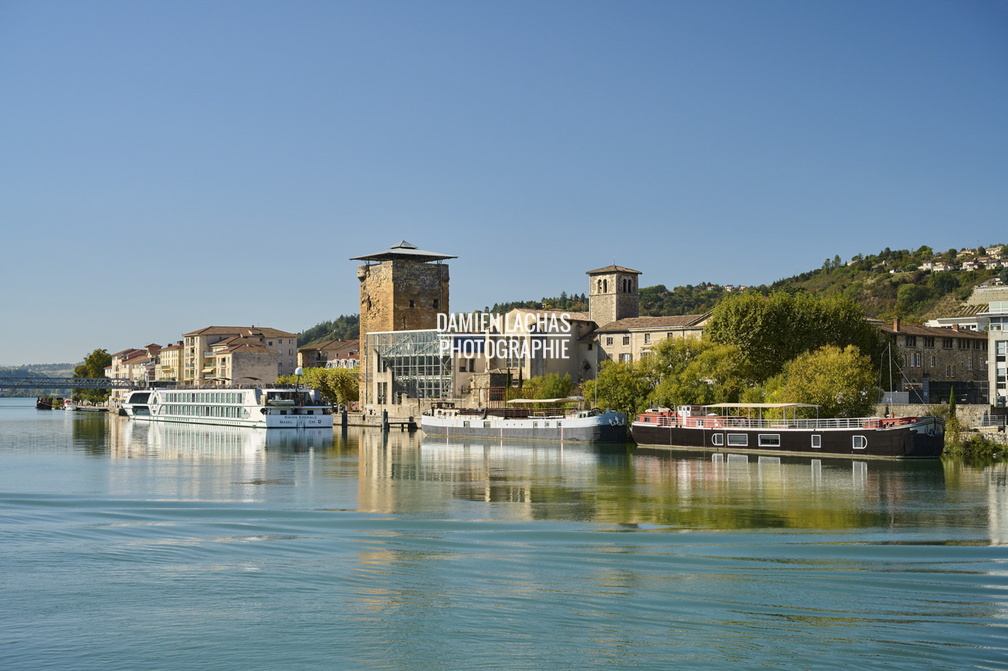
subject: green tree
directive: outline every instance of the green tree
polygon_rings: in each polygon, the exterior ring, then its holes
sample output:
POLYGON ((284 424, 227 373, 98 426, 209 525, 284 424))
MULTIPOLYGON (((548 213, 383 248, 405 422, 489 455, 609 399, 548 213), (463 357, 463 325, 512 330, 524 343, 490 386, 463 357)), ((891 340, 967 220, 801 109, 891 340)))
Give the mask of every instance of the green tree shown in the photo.
POLYGON ((649 395, 653 387, 646 368, 638 362, 622 362, 604 361, 595 380, 588 381, 583 384, 583 392, 586 399, 596 407, 605 408, 626 413, 630 418, 647 407, 649 395))
POLYGON ((880 331, 866 321, 863 309, 851 299, 837 295, 820 298, 804 293, 790 293, 778 291, 766 297, 753 293, 732 296, 722 300, 714 310, 704 336, 717 343, 736 346, 755 382, 760 383, 780 373, 786 363, 800 354, 828 345, 845 346, 854 345, 874 361, 880 358, 884 345, 880 331))
POLYGON ((773 389, 766 395, 770 402, 811 403, 821 406, 818 412, 823 416, 846 417, 868 416, 872 413, 878 397, 878 391, 875 385, 875 373, 872 361, 854 346, 842 348, 832 345, 827 345, 814 351, 803 353, 785 365, 781 375, 767 385, 773 389))
POLYGON ((959 280, 954 273, 948 272, 937 272, 931 274, 928 280, 928 287, 934 296, 940 297, 952 292, 960 286, 959 280))
POLYGON ((354 340, 359 338, 359 315, 342 315, 333 321, 322 322, 298 335, 298 346, 302 347, 306 345, 331 340, 354 340))
POLYGON ((290 375, 279 377, 277 382, 281 384, 296 385, 306 388, 317 389, 323 400, 332 405, 347 405, 358 400, 359 385, 357 372, 341 368, 304 368, 302 376, 290 375))
POLYGON ((569 374, 562 376, 555 373, 537 377, 532 377, 527 380, 522 379, 521 369, 519 369, 519 386, 510 390, 508 400, 519 399, 545 399, 564 398, 569 397, 573 389, 573 383, 569 374))
POLYGON ((662 341, 655 346, 650 357, 643 362, 648 368, 649 377, 653 382, 653 390, 649 398, 652 404, 669 407, 685 404, 695 404, 725 402, 737 402, 745 389, 754 384, 747 364, 740 355, 737 347, 694 338, 677 339, 670 338, 662 341))
POLYGON ((544 377, 538 392, 538 398, 565 398, 569 396, 573 388, 573 384, 569 373, 563 376, 553 373, 544 377))
POLYGON ((921 303, 931 298, 931 292, 925 287, 920 286, 916 284, 901 284, 897 291, 897 309, 904 313, 911 313, 915 311, 921 303))
MULTIPOLYGON (((96 349, 86 356, 83 363, 75 367, 73 377, 78 378, 108 378, 104 370, 110 366, 112 361, 111 356, 105 349, 96 349)), ((111 394, 109 389, 75 389, 71 391, 74 397, 95 404, 100 404, 106 402, 111 394)))

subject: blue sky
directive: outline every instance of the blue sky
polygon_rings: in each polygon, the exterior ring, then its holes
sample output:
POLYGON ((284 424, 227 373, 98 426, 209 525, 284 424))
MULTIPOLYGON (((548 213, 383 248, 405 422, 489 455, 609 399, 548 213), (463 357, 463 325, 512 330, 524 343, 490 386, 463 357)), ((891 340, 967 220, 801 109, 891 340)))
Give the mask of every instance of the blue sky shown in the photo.
POLYGON ((641 286, 715 283, 761 284, 819 267, 826 258, 929 245, 939 250, 1008 241, 1008 2, 594 1, 167 2, 0 0, 0 317, 5 324, 0 364, 76 361, 97 347, 110 351, 176 340, 185 332, 211 325, 264 325, 295 332, 359 309, 355 257, 407 240, 424 249, 453 254, 451 311, 473 310, 498 302, 587 291, 586 271, 615 262, 642 271, 641 286))

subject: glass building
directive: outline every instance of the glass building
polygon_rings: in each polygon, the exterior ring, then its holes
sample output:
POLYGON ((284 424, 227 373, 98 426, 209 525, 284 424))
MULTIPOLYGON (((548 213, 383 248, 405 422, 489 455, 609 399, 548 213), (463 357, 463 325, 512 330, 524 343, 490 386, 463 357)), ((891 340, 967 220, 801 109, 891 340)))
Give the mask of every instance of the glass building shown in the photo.
POLYGON ((373 399, 380 404, 401 402, 402 394, 415 399, 446 399, 453 395, 453 368, 451 351, 441 352, 441 336, 437 330, 416 330, 367 333, 366 345, 373 358, 368 365, 366 385, 375 384, 373 399))

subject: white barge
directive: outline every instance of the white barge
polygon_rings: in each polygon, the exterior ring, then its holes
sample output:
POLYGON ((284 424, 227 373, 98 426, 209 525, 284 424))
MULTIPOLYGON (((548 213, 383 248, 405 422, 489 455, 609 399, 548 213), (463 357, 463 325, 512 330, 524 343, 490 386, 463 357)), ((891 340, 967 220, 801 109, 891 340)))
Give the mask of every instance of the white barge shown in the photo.
MULTIPOLYGON (((421 417, 421 428, 426 435, 437 436, 468 437, 566 442, 627 442, 627 422, 625 414, 608 410, 584 410, 540 409, 532 410, 525 408, 513 407, 507 408, 473 409, 439 408, 421 417)), ((564 399, 522 399, 510 403, 541 404, 568 400, 564 399)))
POLYGON ((132 391, 122 406, 124 413, 132 419, 144 421, 266 428, 333 428, 332 408, 322 400, 317 389, 263 388, 172 389, 151 389, 132 391))

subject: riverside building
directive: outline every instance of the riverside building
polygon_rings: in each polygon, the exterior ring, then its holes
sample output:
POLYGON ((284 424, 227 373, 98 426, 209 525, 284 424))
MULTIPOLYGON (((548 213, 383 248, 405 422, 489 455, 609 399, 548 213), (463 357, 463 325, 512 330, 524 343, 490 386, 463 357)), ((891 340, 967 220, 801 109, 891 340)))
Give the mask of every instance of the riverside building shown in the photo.
POLYGON ((384 250, 350 259, 365 262, 356 269, 360 285, 360 404, 366 412, 388 411, 396 416, 417 415, 439 403, 473 407, 503 403, 506 388, 524 379, 552 374, 568 375, 576 384, 595 377, 600 363, 606 360, 636 360, 647 355, 653 345, 666 338, 699 335, 709 315, 652 318, 639 316, 639 271, 615 265, 589 271, 589 311, 513 309, 503 316, 478 313, 452 314, 449 309, 449 269, 446 262, 456 256, 422 250, 404 241, 384 250))

